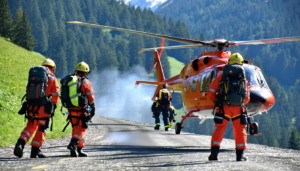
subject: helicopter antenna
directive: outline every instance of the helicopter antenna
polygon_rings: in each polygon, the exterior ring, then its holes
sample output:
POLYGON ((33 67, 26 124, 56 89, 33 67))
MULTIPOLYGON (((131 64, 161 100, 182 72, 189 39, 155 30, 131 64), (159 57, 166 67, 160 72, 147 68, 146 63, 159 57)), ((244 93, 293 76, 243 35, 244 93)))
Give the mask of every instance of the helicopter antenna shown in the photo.
POLYGON ((250 62, 252 54, 251 54, 249 59, 248 64, 250 64, 250 62))

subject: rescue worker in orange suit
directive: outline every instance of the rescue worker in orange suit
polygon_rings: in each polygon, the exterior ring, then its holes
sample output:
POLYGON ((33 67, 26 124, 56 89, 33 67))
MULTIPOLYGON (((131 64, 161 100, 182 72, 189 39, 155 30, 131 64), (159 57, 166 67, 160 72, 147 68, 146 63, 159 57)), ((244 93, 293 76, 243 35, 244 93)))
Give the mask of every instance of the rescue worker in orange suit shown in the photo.
POLYGON ((158 112, 155 113, 155 122, 156 124, 154 128, 155 130, 159 130, 160 124, 160 120, 159 116, 161 112, 163 116, 164 125, 165 127, 165 131, 168 131, 169 127, 168 116, 169 118, 169 109, 172 98, 171 94, 167 88, 167 86, 168 85, 164 84, 159 92, 157 96, 158 100, 158 112))
POLYGON ((170 127, 173 128, 173 122, 177 122, 176 121, 174 117, 174 115, 177 115, 176 112, 175 108, 172 106, 170 106, 169 109, 169 119, 170 127))
MULTIPOLYGON (((226 128, 230 119, 232 120, 235 138, 236 148, 236 161, 248 160, 244 155, 244 149, 246 149, 247 138, 247 134, 245 129, 247 122, 246 114, 244 105, 246 105, 250 100, 248 83, 245 77, 245 88, 244 93, 245 91, 244 104, 237 106, 222 104, 218 107, 214 108, 216 113, 223 113, 223 115, 215 116, 214 120, 216 129, 214 130, 211 141, 211 153, 208 160, 218 160, 218 156, 220 145, 222 141, 226 128), (223 112, 221 110, 223 106, 223 112)), ((208 95, 214 102, 218 101, 217 95, 222 92, 219 91, 222 78, 225 71, 225 67, 223 72, 218 73, 216 78, 209 87, 208 95)), ((236 65, 243 66, 243 57, 238 53, 234 53, 229 59, 227 65, 236 65)), ((230 70, 229 73, 233 73, 230 70)))
POLYGON ((158 112, 158 116, 160 112, 158 109, 159 104, 158 101, 157 97, 156 97, 151 107, 151 110, 153 113, 152 117, 155 118, 155 117, 158 112))
MULTIPOLYGON (((14 151, 14 155, 19 157, 20 159, 23 155, 23 150, 25 145, 29 140, 34 133, 35 133, 35 135, 32 140, 31 145, 31 147, 32 145, 30 158, 45 158, 46 156, 41 152, 40 147, 41 149, 46 135, 47 128, 49 127, 51 120, 51 113, 46 113, 45 110, 45 105, 37 106, 30 105, 29 108, 27 125, 21 133, 21 134, 15 146, 14 151)), ((53 60, 49 59, 45 59, 41 66, 46 66, 49 70, 52 73, 48 76, 48 80, 46 90, 46 96, 48 97, 52 96, 52 101, 54 105, 54 111, 59 98, 59 86, 55 77, 53 73, 55 72, 56 66, 53 60)))
MULTIPOLYGON (((88 117, 89 113, 85 110, 87 106, 83 106, 85 107, 69 108, 68 111, 69 115, 71 115, 71 119, 70 121, 72 125, 73 129, 72 136, 71 140, 67 148, 71 151, 70 152, 71 157, 86 157, 89 155, 81 150, 84 148, 86 129, 87 131, 87 123, 82 120, 82 116, 88 117)), ((85 62, 81 62, 76 66, 75 70, 75 74, 80 77, 84 77, 83 81, 81 83, 81 90, 84 96, 86 96, 88 100, 88 103, 92 110, 91 111, 90 118, 92 118, 95 114, 95 108, 94 99, 95 101, 94 93, 92 88, 92 84, 90 82, 87 78, 87 76, 90 72, 90 68, 85 62)))

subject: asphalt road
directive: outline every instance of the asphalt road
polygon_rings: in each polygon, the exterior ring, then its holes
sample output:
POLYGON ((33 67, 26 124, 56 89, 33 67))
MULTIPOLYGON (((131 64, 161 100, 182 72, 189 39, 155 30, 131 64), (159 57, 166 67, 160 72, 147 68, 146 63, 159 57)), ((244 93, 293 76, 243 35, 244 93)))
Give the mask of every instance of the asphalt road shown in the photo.
POLYGON ((253 171, 276 170, 300 170, 300 151, 275 148, 260 145, 248 144, 248 148, 246 154, 248 161, 244 162, 236 162, 234 140, 224 139, 221 146, 219 157, 219 161, 209 162, 208 159, 210 152, 209 148, 211 136, 205 136, 182 132, 180 135, 176 135, 174 130, 166 131, 162 130, 156 131, 153 129, 153 125, 140 123, 118 119, 95 116, 87 132, 86 143, 84 151, 88 153, 90 157, 82 158, 71 158, 66 147, 70 140, 70 136, 62 138, 46 140, 42 150, 48 157, 44 159, 30 159, 30 144, 24 148, 25 155, 20 159, 13 155, 13 147, 5 148, 0 148, 0 170, 100 170, 196 170, 211 170, 215 171, 232 170, 249 170, 253 171))

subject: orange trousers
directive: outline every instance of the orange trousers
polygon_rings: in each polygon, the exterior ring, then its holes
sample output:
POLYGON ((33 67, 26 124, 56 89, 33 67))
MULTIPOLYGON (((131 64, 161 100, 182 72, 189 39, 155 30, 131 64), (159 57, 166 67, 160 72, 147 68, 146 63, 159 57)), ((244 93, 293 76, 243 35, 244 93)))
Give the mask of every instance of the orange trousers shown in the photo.
MULTIPOLYGON (((26 144, 34 133, 36 134, 32 140, 31 145, 37 147, 42 147, 46 134, 47 128, 49 127, 50 119, 51 114, 45 113, 44 110, 44 106, 40 106, 40 108, 39 109, 35 115, 36 118, 44 118, 41 120, 34 119, 33 123, 30 118, 29 120, 28 118, 27 125, 21 133, 19 139, 23 139, 25 141, 25 145, 26 144)), ((35 106, 34 110, 36 111, 38 108, 38 106, 35 106)), ((29 115, 31 117, 34 115, 30 112, 29 115)), ((29 109, 33 109, 31 105, 29 109)))
MULTIPOLYGON (((32 122, 30 118, 29 120, 28 118, 27 125, 21 133, 21 135, 19 138, 19 139, 23 139, 25 141, 25 145, 28 142, 32 135, 36 132, 36 133, 33 139, 32 140, 31 145, 37 147, 41 148, 44 141, 46 135, 46 131, 49 126, 48 125, 49 121, 45 120, 34 120, 32 124, 32 122)), ((49 119, 50 121, 50 118, 49 119)))
POLYGON ((228 118, 227 119, 223 118, 223 123, 219 124, 216 123, 215 125, 216 129, 214 130, 213 135, 211 141, 211 146, 216 146, 220 147, 223 137, 229 121, 229 119, 233 119, 232 123, 233 125, 234 133, 235 137, 236 149, 246 149, 247 139, 247 134, 245 129, 247 125, 245 124, 241 124, 241 118, 240 120, 241 112, 241 106, 233 106, 223 105, 224 113, 224 117, 228 118))
MULTIPOLYGON (((71 118, 72 122, 70 123, 77 124, 78 122, 78 125, 73 126, 72 137, 73 138, 78 139, 76 140, 80 140, 79 141, 78 147, 82 147, 83 149, 85 141, 85 136, 87 128, 84 128, 82 125, 82 120, 78 118, 73 118, 73 117, 71 118)), ((85 113, 81 112, 73 112, 72 110, 71 114, 72 116, 81 117, 79 116, 85 113)), ((70 111, 69 112, 70 114, 70 111)))

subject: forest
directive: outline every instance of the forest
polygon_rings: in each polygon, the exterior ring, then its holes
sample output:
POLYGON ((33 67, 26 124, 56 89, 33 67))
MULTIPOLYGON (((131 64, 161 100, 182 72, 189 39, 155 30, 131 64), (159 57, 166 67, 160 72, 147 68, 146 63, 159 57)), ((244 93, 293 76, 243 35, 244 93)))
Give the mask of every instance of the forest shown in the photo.
MULTIPOLYGON (((161 40, 138 35, 66 24, 67 21, 78 21, 137 30, 185 38, 200 40, 210 40, 221 37, 230 40, 245 40, 295 36, 299 36, 299 9, 299 2, 278 0, 270 1, 266 4, 259 0, 251 1, 236 1, 230 3, 226 0, 219 1, 197 0, 186 1, 178 0, 158 8, 155 13, 149 9, 142 9, 112 0, 67 0, 63 1, 55 0, 46 1, 30 0, 16 0, 8 2, 12 18, 11 22, 16 23, 18 14, 28 17, 34 39, 31 39, 31 47, 27 50, 34 50, 54 60, 57 65, 56 77, 60 78, 73 72, 77 63, 81 61, 88 61, 92 72, 100 72, 107 68, 114 68, 123 73, 138 65, 148 70, 152 64, 153 57, 151 51, 144 54, 137 54, 138 51, 144 48, 160 46, 161 40)), ((298 75, 300 62, 299 57, 299 42, 258 46, 241 46, 229 49, 233 52, 239 51, 246 58, 252 54, 254 59, 250 62, 263 70, 269 86, 276 98, 276 105, 266 114, 256 116, 255 121, 259 123, 262 136, 248 137, 249 143, 257 143, 276 147, 300 149, 300 121, 299 107, 300 97, 300 79, 298 75)), ((194 49, 164 50, 161 58, 166 78, 170 77, 170 65, 166 56, 170 56, 186 64, 192 59, 197 57, 204 49, 194 49)), ((199 120, 187 120, 184 130, 199 134, 211 135, 214 129, 214 125, 212 119, 198 126, 199 120)), ((173 99, 180 99, 173 102, 174 106, 178 109, 182 108, 181 95, 175 95, 173 99)), ((234 138, 231 125, 226 132, 225 138, 234 138)), ((4 35, 0 31, 1 36, 6 36, 15 41, 23 39, 15 39, 13 34, 4 35)), ((178 45, 178 43, 168 41, 165 45, 178 45)), ((0 0, 1 3, 7 0, 0 0)))
MULTIPOLYGON (((187 1, 181 0, 175 0, 173 1, 167 1, 158 8, 155 13, 168 18, 171 17, 175 20, 179 20, 184 23, 194 36, 204 34, 207 40, 211 40, 219 38, 223 38, 229 41, 235 40, 236 41, 278 38, 281 37, 287 37, 300 36, 300 22, 299 18, 300 14, 300 1, 288 0, 247 0, 243 1, 233 0, 191 0, 187 1)), ((300 98, 300 77, 298 73, 300 73, 300 42, 291 42, 287 43, 283 43, 264 45, 234 47, 228 50, 235 52, 240 52, 247 60, 252 55, 251 63, 261 68, 274 95, 276 100, 274 107, 269 111, 260 116, 255 116, 254 121, 260 123, 260 131, 264 134, 261 136, 248 136, 249 142, 263 144, 278 147, 287 148, 289 139, 291 134, 299 136, 300 126, 300 114, 299 110, 300 98)), ((198 121, 190 120, 189 129, 196 133, 211 135, 213 131, 213 122, 208 121, 202 125, 198 125, 198 121)), ((226 131, 226 137, 234 138, 232 131, 232 127, 226 131)), ((296 143, 300 141, 297 137, 296 143)), ((201 53, 199 52, 193 54, 196 55, 201 53)))

